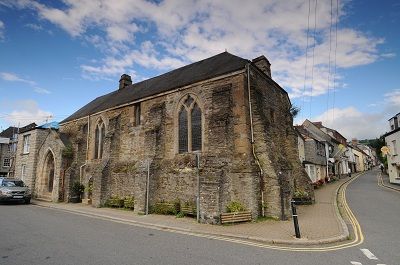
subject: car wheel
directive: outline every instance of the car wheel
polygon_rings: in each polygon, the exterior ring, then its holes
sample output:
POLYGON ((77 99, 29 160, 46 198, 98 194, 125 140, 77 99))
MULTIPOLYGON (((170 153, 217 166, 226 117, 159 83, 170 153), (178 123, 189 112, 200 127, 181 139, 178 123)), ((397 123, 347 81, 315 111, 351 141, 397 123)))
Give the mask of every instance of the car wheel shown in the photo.
POLYGON ((25 199, 24 202, 26 204, 30 204, 30 199, 25 199))

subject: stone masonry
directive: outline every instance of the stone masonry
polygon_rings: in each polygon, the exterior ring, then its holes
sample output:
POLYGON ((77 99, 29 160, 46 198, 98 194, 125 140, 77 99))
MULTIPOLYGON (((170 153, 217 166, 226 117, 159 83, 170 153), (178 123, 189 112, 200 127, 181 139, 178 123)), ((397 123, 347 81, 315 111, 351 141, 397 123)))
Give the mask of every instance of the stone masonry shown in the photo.
MULTIPOLYGON (((262 214, 285 219, 289 216, 289 203, 295 187, 300 187, 312 193, 310 180, 299 162, 296 137, 290 112, 291 104, 286 92, 270 78, 269 62, 265 62, 265 57, 261 57, 254 63, 242 59, 243 67, 238 70, 191 83, 170 91, 145 98, 62 122, 58 133, 67 135, 73 151, 73 158, 64 170, 64 200, 68 200, 72 183, 77 180, 86 185, 93 180, 92 204, 97 207, 102 206, 112 196, 124 197, 131 196, 135 197, 135 212, 144 212, 146 205, 147 165, 149 165, 149 203, 151 207, 159 202, 177 202, 195 204, 196 198, 200 190, 200 215, 202 223, 219 223, 220 214, 226 211, 226 206, 233 201, 239 202, 252 212, 252 217, 256 218, 262 214), (183 102, 189 97, 194 100, 201 110, 201 151, 189 152, 178 152, 178 114, 183 102), (99 160, 95 154, 96 127, 99 123, 105 125, 103 155, 99 160), (196 155, 201 160, 197 171, 196 155), (262 62, 261 70, 256 66, 262 62), (140 113, 139 120, 134 116, 140 113), (248 86, 250 82, 250 101, 248 86), (249 66, 250 76, 246 73, 249 66), (199 178, 200 187, 196 184, 199 178)), ((124 82, 118 90, 133 89, 129 86, 130 80, 125 80, 123 75, 124 82)), ((216 56, 233 56, 226 53, 216 56)))

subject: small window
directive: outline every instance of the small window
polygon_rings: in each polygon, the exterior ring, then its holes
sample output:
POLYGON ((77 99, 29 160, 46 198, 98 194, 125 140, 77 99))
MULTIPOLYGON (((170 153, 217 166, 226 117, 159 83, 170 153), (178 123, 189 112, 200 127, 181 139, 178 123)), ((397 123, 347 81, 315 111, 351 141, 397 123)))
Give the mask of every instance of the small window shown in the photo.
POLYGON ((393 155, 397 155, 397 148, 396 144, 397 144, 396 140, 394 140, 392 141, 393 149, 393 155))
POLYGON ((23 153, 25 154, 29 153, 30 143, 30 135, 25 135, 23 138, 23 153))
POLYGON ((140 120, 141 112, 141 107, 140 103, 138 103, 134 105, 134 112, 135 122, 135 126, 139 126, 141 123, 140 124, 141 118, 140 120))
POLYGON ((21 180, 24 181, 25 181, 26 167, 26 166, 24 163, 21 167, 21 180))
POLYGON ((4 158, 3 163, 3 167, 10 167, 11 162, 10 158, 4 158))

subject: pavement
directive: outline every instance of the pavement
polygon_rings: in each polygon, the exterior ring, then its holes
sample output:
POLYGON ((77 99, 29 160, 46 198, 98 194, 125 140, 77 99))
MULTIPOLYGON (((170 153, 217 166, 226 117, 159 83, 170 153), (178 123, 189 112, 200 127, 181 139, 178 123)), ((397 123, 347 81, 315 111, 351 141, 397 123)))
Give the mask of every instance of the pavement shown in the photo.
POLYGON ((349 236, 349 231, 343 219, 339 213, 337 205, 337 195, 339 187, 351 179, 346 177, 332 183, 325 184, 321 187, 315 190, 315 204, 311 205, 307 205, 297 206, 297 210, 301 235, 300 239, 295 238, 294 226, 292 220, 286 221, 267 220, 236 224, 232 225, 217 225, 201 224, 197 223, 195 219, 190 217, 178 218, 174 216, 158 215, 153 214, 149 215, 139 215, 130 211, 111 208, 97 208, 81 203, 76 204, 68 203, 54 203, 36 200, 32 200, 33 204, 38 206, 52 208, 77 214, 119 222, 128 223, 139 226, 164 230, 175 232, 182 232, 199 235, 208 235, 227 237, 239 239, 249 240, 262 243, 290 245, 316 245, 333 243, 347 240, 349 236))
POLYGON ((389 176, 386 174, 384 174, 380 173, 380 176, 382 180, 382 186, 398 191, 400 191, 400 184, 392 183, 389 182, 389 176))

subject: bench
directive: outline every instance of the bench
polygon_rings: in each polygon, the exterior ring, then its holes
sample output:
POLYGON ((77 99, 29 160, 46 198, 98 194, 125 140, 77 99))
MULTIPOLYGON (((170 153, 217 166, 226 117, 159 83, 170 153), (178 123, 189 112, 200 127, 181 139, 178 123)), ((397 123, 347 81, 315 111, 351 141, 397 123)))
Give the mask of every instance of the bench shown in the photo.
POLYGON ((251 211, 245 211, 245 212, 227 213, 222 213, 220 217, 221 223, 221 224, 228 223, 245 222, 250 221, 252 220, 252 216, 251 211))

